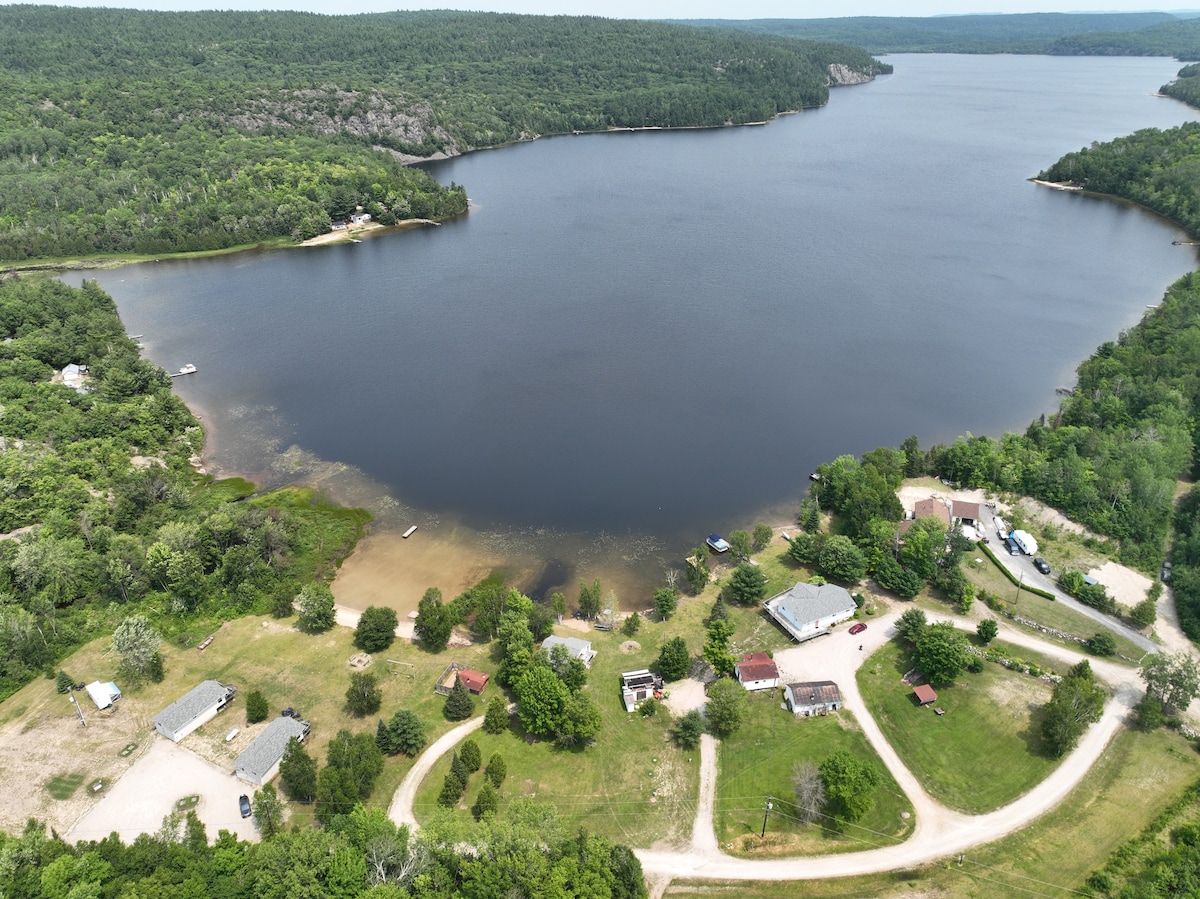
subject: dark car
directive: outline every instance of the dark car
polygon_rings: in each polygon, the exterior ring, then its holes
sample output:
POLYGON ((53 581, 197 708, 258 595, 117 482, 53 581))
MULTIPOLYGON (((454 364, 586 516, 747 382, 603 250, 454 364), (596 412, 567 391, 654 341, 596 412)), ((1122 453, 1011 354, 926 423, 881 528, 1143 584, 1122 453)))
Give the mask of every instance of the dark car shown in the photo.
POLYGON ((1010 554, 1015 556, 1020 555, 1021 551, 1015 540, 1011 536, 1005 539, 1005 543, 1010 554))
POLYGON ((1051 568, 1049 564, 1042 558, 1039 557, 1034 559, 1033 563, 1036 569, 1043 574, 1046 575, 1050 574, 1051 568))
POLYGON ((1172 571, 1172 563, 1169 561, 1164 561, 1162 565, 1161 575, 1161 579, 1164 583, 1171 579, 1172 571))
POLYGON ((853 625, 849 628, 849 633, 852 635, 856 635, 863 632, 867 629, 867 624, 859 622, 853 625))
POLYGON ((249 798, 245 793, 239 796, 239 806, 241 817, 244 818, 250 817, 252 813, 251 803, 249 798))

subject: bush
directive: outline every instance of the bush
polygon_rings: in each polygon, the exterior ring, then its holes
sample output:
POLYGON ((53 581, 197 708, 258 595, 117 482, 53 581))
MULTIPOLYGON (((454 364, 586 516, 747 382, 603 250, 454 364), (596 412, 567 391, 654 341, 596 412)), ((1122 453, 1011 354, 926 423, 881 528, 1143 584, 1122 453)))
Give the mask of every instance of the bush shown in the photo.
POLYGON ((700 712, 694 709, 687 712, 676 724, 673 732, 674 738, 678 745, 685 750, 694 750, 699 744, 705 726, 700 712))
POLYGON ((637 634, 640 628, 641 618, 635 610, 624 622, 621 629, 623 634, 628 637, 632 637, 637 634))
POLYGON ((1114 637, 1110 631, 1103 631, 1095 634, 1087 640, 1086 645, 1087 650, 1097 656, 1105 657, 1114 655, 1116 653, 1117 645, 1114 637))
POLYGON ((268 703, 261 691, 255 690, 249 693, 246 698, 246 719, 248 724, 254 724, 266 720, 269 714, 269 708, 268 703))
POLYGON ((984 660, 980 657, 972 654, 967 660, 966 667, 967 671, 974 673, 981 673, 984 668, 984 660))
POLYGON ((652 717, 656 715, 659 709, 659 702, 652 697, 645 699, 638 707, 642 717, 652 717))
POLYGON ((74 688, 74 679, 63 670, 59 670, 56 679, 56 692, 62 696, 68 693, 74 688))
POLYGON ((1153 625, 1157 618, 1157 610, 1155 600, 1148 598, 1135 605, 1130 614, 1131 619, 1140 626, 1144 628, 1153 625))

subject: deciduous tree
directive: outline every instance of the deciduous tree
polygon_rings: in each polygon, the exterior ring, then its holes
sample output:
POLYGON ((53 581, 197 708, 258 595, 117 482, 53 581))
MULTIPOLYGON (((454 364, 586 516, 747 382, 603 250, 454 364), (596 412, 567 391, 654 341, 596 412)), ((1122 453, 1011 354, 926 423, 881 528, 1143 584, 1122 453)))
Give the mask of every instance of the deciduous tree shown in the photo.
POLYGON ((266 719, 269 714, 269 707, 266 699, 261 691, 255 690, 247 694, 246 703, 246 718, 248 724, 258 723, 266 719))
POLYGON ((414 635, 423 648, 431 652, 439 652, 445 649, 453 629, 454 621, 452 613, 443 605, 441 591, 434 586, 426 590, 418 605, 418 613, 414 623, 414 635))
POLYGON ((346 692, 346 705, 351 714, 360 717, 378 712, 382 703, 382 690, 379 685, 376 675, 372 671, 352 672, 350 678, 350 685, 346 692))
POLYGON ((985 618, 978 623, 976 630, 981 641, 986 647, 998 634, 998 625, 994 618, 985 618))
POLYGON ((746 691, 743 686, 734 680, 727 678, 722 678, 709 687, 704 715, 710 732, 720 738, 731 736, 740 728, 745 714, 746 698, 746 691))
POLYGON ((861 819, 874 804, 876 790, 882 778, 874 765, 858 758, 845 750, 838 750, 822 761, 819 769, 824 784, 826 796, 825 812, 840 823, 852 823, 861 819))
POLYGON ((762 571, 760 566, 752 565, 747 562, 739 565, 735 568, 724 591, 730 601, 742 605, 753 605, 759 602, 765 597, 768 580, 767 575, 762 571))
POLYGON ((292 736, 289 740, 280 764, 280 772, 281 782, 288 795, 295 800, 309 803, 315 798, 317 785, 317 765, 298 738, 292 736))
POLYGON ((320 582, 310 582, 302 588, 295 601, 298 612, 297 623, 301 630, 311 633, 319 633, 329 630, 335 624, 335 605, 332 593, 327 584, 320 582))
POLYGON ((361 613, 354 635, 354 645, 366 652, 375 653, 385 650, 391 646, 395 638, 395 632, 398 622, 396 611, 393 608, 370 606, 361 613))
POLYGON ((160 647, 161 637, 144 616, 134 615, 124 619, 114 630, 112 641, 113 650, 121 656, 123 666, 134 675, 145 675, 160 647))
POLYGON ((678 636, 670 640, 661 647, 657 663, 658 673, 667 681, 676 681, 686 677, 690 666, 690 655, 684 637, 678 636))
POLYGON ((1147 692, 1157 698, 1164 706, 1179 710, 1187 709, 1200 690, 1200 670, 1197 666, 1196 657, 1184 652, 1154 654, 1144 660, 1140 675, 1147 686, 1147 692))

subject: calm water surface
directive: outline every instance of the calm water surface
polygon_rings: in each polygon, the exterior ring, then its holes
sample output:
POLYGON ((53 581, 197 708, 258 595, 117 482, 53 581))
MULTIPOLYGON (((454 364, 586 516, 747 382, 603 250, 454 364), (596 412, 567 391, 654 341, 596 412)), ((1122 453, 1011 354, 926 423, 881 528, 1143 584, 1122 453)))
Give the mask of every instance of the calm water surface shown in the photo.
POLYGON ((1135 208, 1039 188, 1026 180, 1070 150, 1149 126, 1169 127, 1193 117, 1184 105, 1150 95, 1179 68, 1170 60, 898 55, 895 75, 833 93, 829 106, 754 128, 558 137, 436 164, 435 177, 467 185, 473 208, 461 221, 340 246, 155 264, 91 273, 115 297, 130 332, 144 334, 150 357, 170 370, 192 361, 201 371, 175 385, 216 426, 216 463, 281 478, 322 458, 358 468, 409 511, 490 528, 650 534, 675 551, 711 531, 749 525, 769 508, 795 508, 815 464, 919 435, 924 446, 968 432, 999 435, 1055 407, 1054 387, 1072 383, 1074 368, 1095 346, 1133 324, 1171 281, 1197 265, 1193 248, 1171 246, 1179 231, 1135 208))

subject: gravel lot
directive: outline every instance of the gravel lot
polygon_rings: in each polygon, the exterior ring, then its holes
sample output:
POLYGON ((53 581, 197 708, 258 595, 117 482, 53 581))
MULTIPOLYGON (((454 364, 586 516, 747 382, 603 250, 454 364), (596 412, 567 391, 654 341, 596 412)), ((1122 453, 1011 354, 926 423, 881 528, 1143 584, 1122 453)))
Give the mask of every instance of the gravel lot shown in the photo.
POLYGON ((218 830, 225 829, 244 839, 256 841, 260 838, 252 818, 240 818, 238 798, 243 793, 253 796, 252 786, 236 779, 229 770, 223 770, 164 738, 154 736, 154 743, 136 763, 114 784, 107 789, 103 798, 74 824, 64 836, 70 841, 103 839, 115 830, 125 844, 131 843, 140 833, 157 833, 165 816, 174 810, 177 801, 191 795, 200 795, 200 802, 194 809, 206 827, 210 840, 216 837, 218 830))

